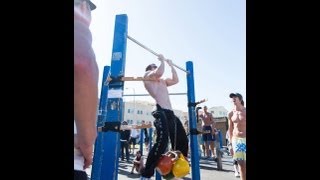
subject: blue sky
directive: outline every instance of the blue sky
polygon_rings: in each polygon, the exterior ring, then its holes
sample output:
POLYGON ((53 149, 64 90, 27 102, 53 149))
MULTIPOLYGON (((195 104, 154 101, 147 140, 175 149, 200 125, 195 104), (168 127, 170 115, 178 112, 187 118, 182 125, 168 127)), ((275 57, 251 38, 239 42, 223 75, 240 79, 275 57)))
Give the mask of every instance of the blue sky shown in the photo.
MULTIPOLYGON (((166 58, 170 59, 177 65, 186 69, 186 61, 192 61, 194 66, 195 92, 196 101, 203 99, 209 99, 203 104, 209 107, 216 106, 224 106, 227 110, 231 110, 232 106, 231 99, 227 96, 232 92, 239 92, 246 100, 246 1, 242 0, 123 0, 91 0, 97 5, 97 9, 92 12, 92 23, 90 27, 93 34, 93 47, 95 51, 100 72, 99 85, 99 94, 100 92, 103 70, 104 66, 110 66, 113 42, 115 17, 119 14, 126 14, 128 17, 128 34, 135 39, 157 53, 163 54, 166 58)), ((126 59, 125 76, 143 76, 146 66, 151 63, 159 64, 157 57, 128 39, 127 46, 126 59)), ((142 82, 133 82, 125 81, 125 87, 124 94, 143 94, 147 93, 142 82)), ((177 85, 169 87, 169 92, 173 93, 180 92, 187 92, 186 73, 178 69, 177 70, 180 81, 177 85)), ((171 96, 172 105, 174 109, 187 111, 187 95, 183 96, 171 96)), ((154 102, 150 97, 140 97, 136 96, 134 100, 144 100, 154 102)), ((163 76, 171 76, 168 66, 166 66, 167 71, 163 76)), ((133 97, 124 97, 124 100, 133 100, 133 97)))

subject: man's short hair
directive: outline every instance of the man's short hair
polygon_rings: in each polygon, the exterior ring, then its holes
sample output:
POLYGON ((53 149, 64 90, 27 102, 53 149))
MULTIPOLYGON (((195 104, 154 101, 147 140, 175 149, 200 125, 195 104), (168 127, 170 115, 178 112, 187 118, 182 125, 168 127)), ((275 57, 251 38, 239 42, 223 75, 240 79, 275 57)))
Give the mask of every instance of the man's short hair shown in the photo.
POLYGON ((242 95, 239 93, 232 93, 228 96, 231 97, 229 98, 238 97, 242 105, 244 106, 244 103, 242 95))
POLYGON ((79 4, 84 1, 85 1, 89 4, 90 8, 91 11, 95 9, 96 9, 96 5, 89 0, 74 0, 74 4, 79 4))
POLYGON ((154 64, 151 64, 146 67, 146 71, 148 71, 152 69, 153 68, 157 68, 156 64, 152 63, 154 64))

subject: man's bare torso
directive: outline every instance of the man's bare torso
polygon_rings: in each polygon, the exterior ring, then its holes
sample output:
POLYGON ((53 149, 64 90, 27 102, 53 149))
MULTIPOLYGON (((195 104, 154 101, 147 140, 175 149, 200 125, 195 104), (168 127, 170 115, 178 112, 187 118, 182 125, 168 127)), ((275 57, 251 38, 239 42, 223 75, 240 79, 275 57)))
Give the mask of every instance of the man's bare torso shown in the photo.
MULTIPOLYGON (((167 87, 165 80, 161 79, 156 80, 158 81, 144 81, 144 85, 146 89, 149 93, 155 100, 157 104, 159 104, 162 108, 171 110, 172 108, 167 87)), ((144 76, 147 77, 147 74, 144 76)))
POLYGON ((205 113, 204 111, 204 113, 199 116, 202 118, 202 119, 204 123, 204 126, 209 126, 213 123, 213 119, 211 113, 207 113, 209 112, 205 113))
POLYGON ((231 117, 231 121, 232 121, 234 125, 233 132, 233 136, 238 137, 246 137, 246 109, 244 109, 240 111, 233 110, 232 112, 233 112, 231 117))

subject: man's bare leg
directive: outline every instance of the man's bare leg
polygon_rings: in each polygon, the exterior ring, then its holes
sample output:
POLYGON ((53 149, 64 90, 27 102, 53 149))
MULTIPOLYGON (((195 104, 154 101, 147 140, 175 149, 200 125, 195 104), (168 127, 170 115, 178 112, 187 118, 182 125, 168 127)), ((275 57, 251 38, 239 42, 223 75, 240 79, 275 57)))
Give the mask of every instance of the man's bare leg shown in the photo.
POLYGON ((205 143, 205 147, 206 155, 208 156, 205 156, 209 158, 210 156, 209 147, 209 143, 207 140, 205 143))
POLYGON ((246 180, 246 162, 242 160, 238 160, 238 165, 240 173, 240 179, 242 180, 246 180))
POLYGON ((212 153, 212 157, 215 157, 214 145, 214 141, 210 141, 210 148, 212 153))

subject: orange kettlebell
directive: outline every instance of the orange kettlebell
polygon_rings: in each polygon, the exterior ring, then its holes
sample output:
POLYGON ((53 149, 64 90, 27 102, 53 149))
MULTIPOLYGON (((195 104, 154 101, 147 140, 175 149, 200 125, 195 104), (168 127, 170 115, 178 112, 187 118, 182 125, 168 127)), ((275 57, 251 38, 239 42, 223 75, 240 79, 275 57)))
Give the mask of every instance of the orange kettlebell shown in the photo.
POLYGON ((190 172, 190 168, 189 164, 187 160, 185 160, 184 156, 181 152, 179 155, 178 161, 177 159, 173 166, 172 171, 173 175, 178 178, 181 178, 185 176, 190 172))
POLYGON ((157 164, 156 170, 163 176, 169 174, 171 171, 173 166, 173 162, 177 156, 176 154, 170 151, 169 151, 165 154, 161 155, 161 156, 158 163, 157 164))

